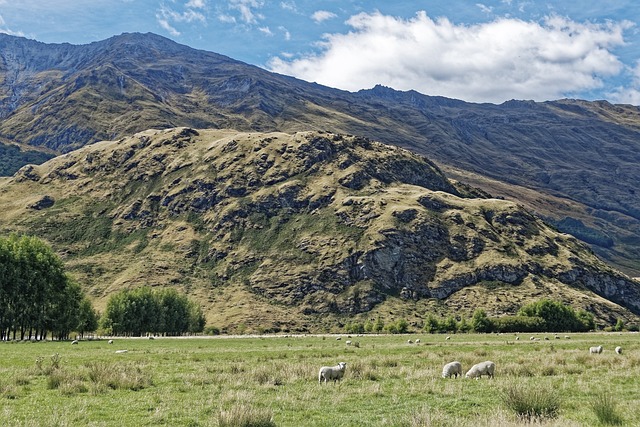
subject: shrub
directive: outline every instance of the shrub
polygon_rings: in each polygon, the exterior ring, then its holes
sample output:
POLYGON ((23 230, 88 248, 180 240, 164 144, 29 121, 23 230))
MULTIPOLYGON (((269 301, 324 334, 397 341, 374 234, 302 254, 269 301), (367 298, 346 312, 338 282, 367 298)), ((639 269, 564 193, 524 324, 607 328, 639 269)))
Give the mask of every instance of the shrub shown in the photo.
POLYGON ((554 418, 558 415, 560 404, 559 396, 554 389, 549 390, 539 386, 514 384, 506 388, 503 393, 503 400, 507 408, 513 411, 519 419, 530 421, 554 418))
POLYGON ((492 332, 494 326, 492 320, 488 318, 486 312, 481 309, 477 309, 474 313, 472 318, 471 325, 473 331, 481 333, 485 333, 492 332))
POLYGON ((494 331, 503 333, 512 332, 539 332, 545 330, 545 321, 540 317, 530 316, 504 316, 499 318, 493 319, 494 331))
POLYGON ((622 425, 624 421, 620 414, 617 411, 617 403, 611 394, 605 392, 594 396, 591 402, 591 407, 600 423, 606 425, 622 425))
POLYGON ((583 332, 591 329, 595 326, 593 315, 583 310, 576 312, 572 307, 564 305, 560 302, 546 298, 523 306, 518 312, 518 316, 537 317, 544 319, 544 331, 553 332, 563 332, 568 331, 583 332))

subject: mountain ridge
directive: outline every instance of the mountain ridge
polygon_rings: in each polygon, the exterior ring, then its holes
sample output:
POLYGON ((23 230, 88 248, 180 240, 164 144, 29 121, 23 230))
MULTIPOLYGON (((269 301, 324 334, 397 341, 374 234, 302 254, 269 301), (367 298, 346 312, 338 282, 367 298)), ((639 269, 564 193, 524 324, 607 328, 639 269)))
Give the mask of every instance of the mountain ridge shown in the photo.
POLYGON ((214 53, 192 49, 156 35, 132 33, 78 47, 89 53, 74 59, 72 45, 48 45, 8 36, 0 38, 1 68, 0 103, 6 116, 0 125, 0 137, 23 144, 66 152, 98 140, 114 139, 147 129, 186 126, 196 128, 231 128, 243 131, 274 131, 293 132, 311 129, 358 135, 407 148, 433 159, 441 168, 475 178, 471 184, 482 187, 491 179, 539 193, 537 199, 518 199, 518 193, 507 192, 559 228, 584 236, 594 235, 592 249, 617 268, 633 276, 640 276, 640 200, 634 192, 638 179, 640 113, 638 107, 597 101, 563 100, 540 103, 529 101, 510 101, 500 104, 477 104, 420 94, 414 91, 400 92, 379 86, 352 94, 272 73, 214 53), (16 66, 16 46, 26 43, 42 55, 53 51, 40 72, 13 79, 23 85, 7 85, 8 71, 34 68, 27 56, 16 66), (553 205, 562 198, 567 214, 559 217, 553 205), (50 65, 57 64, 76 64, 64 72, 50 65), (567 224, 583 224, 579 230, 564 228, 567 224), (17 107, 9 112, 7 105, 17 107))

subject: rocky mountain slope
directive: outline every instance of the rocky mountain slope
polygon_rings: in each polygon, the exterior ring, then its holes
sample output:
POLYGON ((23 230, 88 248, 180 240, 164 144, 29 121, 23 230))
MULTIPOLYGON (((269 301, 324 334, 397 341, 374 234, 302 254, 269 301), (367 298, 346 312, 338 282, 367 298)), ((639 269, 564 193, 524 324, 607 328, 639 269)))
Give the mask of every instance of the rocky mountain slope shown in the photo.
MULTIPOLYGON (((633 276, 640 276, 640 198, 635 192, 640 173, 640 111, 638 107, 572 100, 538 103, 516 100, 499 105, 470 103, 380 87, 351 94, 272 73, 216 54, 192 49, 152 34, 126 34, 83 46, 44 44, 0 33, 0 142, 13 142, 62 153, 103 139, 114 139, 147 129, 186 126, 197 128, 232 128, 244 131, 294 131, 321 130, 360 135, 425 154, 450 174, 499 196, 518 201, 563 231, 572 232, 612 265, 633 276)), ((20 166, 14 149, 11 162, 2 169, 12 173, 20 166)), ((34 162, 32 153, 21 152, 23 156, 32 155, 22 163, 34 162)))
POLYGON ((27 231, 50 240, 76 278, 87 287, 100 308, 112 291, 142 285, 179 287, 205 304, 209 322, 229 330, 331 330, 349 319, 404 317, 417 325, 427 314, 469 316, 480 305, 492 315, 515 312, 521 305, 548 295, 593 312, 601 322, 636 319, 640 311, 640 284, 608 267, 574 237, 556 232, 514 202, 490 198, 476 190, 446 178, 432 162, 409 151, 355 136, 323 132, 273 133, 245 133, 229 130, 174 129, 150 130, 114 141, 103 141, 60 156, 40 166, 26 165, 13 178, 0 181, 0 232, 27 231))

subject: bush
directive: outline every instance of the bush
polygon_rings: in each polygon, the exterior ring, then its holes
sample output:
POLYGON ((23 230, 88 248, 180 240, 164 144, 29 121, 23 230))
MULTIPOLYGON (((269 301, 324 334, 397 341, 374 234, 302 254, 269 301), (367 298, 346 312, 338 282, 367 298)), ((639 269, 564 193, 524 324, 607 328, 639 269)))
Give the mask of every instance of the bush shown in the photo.
POLYGON ((506 316, 494 319, 493 318, 494 331, 506 333, 509 332, 539 332, 545 330, 545 320, 539 317, 517 316, 506 316))
POLYGON ((622 425, 624 421, 620 414, 617 412, 615 399, 607 392, 596 395, 591 401, 591 407, 600 423, 606 425, 622 425))
POLYGON ((531 421, 554 418, 557 417, 560 406, 560 401, 558 393, 553 389, 548 390, 538 386, 514 384, 508 387, 503 393, 503 400, 507 408, 513 411, 518 418, 527 421, 531 421))
POLYGON ((483 333, 488 333, 493 331, 494 326, 492 320, 488 318, 486 312, 481 309, 477 309, 474 313, 472 318, 471 325, 472 330, 476 332, 483 333))
POLYGON ((577 313, 572 307, 565 305, 558 301, 554 301, 546 298, 523 306, 518 312, 518 316, 534 317, 538 317, 544 320, 546 332, 584 332, 592 329, 595 325, 593 318, 591 314, 583 310, 577 313))

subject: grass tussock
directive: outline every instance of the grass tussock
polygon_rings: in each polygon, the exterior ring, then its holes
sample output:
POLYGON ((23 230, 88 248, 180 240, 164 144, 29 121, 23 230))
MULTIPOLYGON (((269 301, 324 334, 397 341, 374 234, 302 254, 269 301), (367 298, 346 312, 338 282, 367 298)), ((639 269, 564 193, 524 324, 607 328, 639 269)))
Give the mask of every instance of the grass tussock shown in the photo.
POLYGON ((624 425, 624 419, 618 411, 617 408, 617 402, 613 396, 610 393, 604 392, 596 395, 590 400, 591 408, 595 414, 599 422, 603 425, 624 425))
POLYGON ((111 364, 95 362, 87 364, 89 380, 100 388, 100 386, 115 390, 119 389, 137 391, 151 386, 153 382, 150 375, 144 371, 140 365, 128 364, 111 364))
POLYGON ((519 419, 528 421, 535 420, 553 419, 558 416, 560 408, 560 397, 556 390, 552 388, 546 388, 540 385, 512 384, 505 388, 503 392, 503 401, 506 407, 513 412, 519 419))
POLYGON ((275 427, 276 425, 273 414, 270 410, 260 409, 245 405, 238 405, 240 406, 235 406, 228 410, 224 410, 220 412, 217 419, 218 423, 218 427, 275 427))

